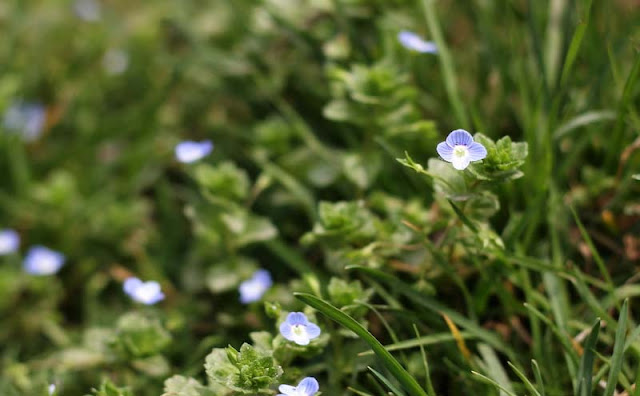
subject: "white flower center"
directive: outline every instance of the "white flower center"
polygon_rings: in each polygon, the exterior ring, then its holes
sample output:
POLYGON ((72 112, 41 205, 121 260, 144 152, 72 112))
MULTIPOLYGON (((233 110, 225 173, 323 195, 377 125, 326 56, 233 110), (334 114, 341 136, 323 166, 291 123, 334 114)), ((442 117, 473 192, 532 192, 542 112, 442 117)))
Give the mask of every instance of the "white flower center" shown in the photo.
POLYGON ((306 326, 298 324, 292 326, 292 332, 297 336, 304 336, 306 333, 306 326))
POLYGON ((464 158, 468 156, 469 155, 469 151, 467 147, 463 145, 456 145, 453 150, 453 155, 456 157, 460 158, 464 158))

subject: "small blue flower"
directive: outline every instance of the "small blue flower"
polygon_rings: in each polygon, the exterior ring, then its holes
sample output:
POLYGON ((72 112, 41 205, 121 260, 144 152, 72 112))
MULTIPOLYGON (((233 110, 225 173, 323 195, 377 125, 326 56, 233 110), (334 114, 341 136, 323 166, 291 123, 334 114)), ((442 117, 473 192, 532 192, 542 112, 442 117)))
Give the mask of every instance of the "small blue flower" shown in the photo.
POLYGON ((129 277, 124 281, 123 288, 124 292, 137 302, 148 305, 152 305, 164 299, 165 295, 164 295, 158 282, 152 281, 142 282, 138 277, 129 277))
POLYGON ((244 304, 246 304, 260 300, 265 292, 272 286, 273 282, 270 273, 266 270, 261 269, 255 272, 251 278, 241 283, 239 287, 240 297, 240 301, 244 304))
POLYGON ((420 36, 415 33, 408 31, 401 31, 398 35, 398 40, 405 48, 422 53, 428 53, 435 54, 438 52, 436 44, 432 42, 423 40, 420 36))
POLYGON ((0 255, 5 255, 13 253, 17 251, 20 245, 20 239, 19 234, 15 231, 11 229, 0 230, 0 255))
POLYGON ((95 22, 101 19, 101 7, 100 3, 96 0, 76 0, 73 5, 73 9, 76 15, 81 19, 87 22, 95 22))
POLYGON ((195 162, 203 158, 212 152, 213 148, 213 143, 209 140, 205 140, 201 142, 191 141, 184 141, 178 144, 175 149, 175 154, 178 161, 185 163, 190 163, 195 162))
POLYGON ((3 123, 4 128, 11 132, 20 134, 25 141, 33 141, 40 137, 44 129, 46 122, 46 108, 38 103, 29 103, 15 102, 7 108, 4 114, 3 123))
POLYGON ((66 259, 64 255, 61 253, 42 246, 37 245, 30 248, 25 257, 23 263, 23 267, 26 272, 32 275, 51 275, 57 273, 64 263, 66 259))
POLYGON ((316 394, 319 390, 319 386, 318 382, 315 378, 311 377, 305 377, 296 387, 289 385, 280 385, 278 389, 281 393, 276 396, 312 396, 316 394))
POLYGON ((54 384, 50 384, 48 387, 48 393, 50 396, 54 394, 56 390, 56 385, 54 384))
POLYGON ((318 338, 322 330, 316 324, 309 322, 305 314, 301 312, 290 312, 285 321, 280 326, 280 332, 285 339, 292 341, 299 345, 308 345, 312 339, 318 338))
POLYGON ((437 149, 438 154, 447 162, 451 162, 454 168, 458 170, 463 170, 469 165, 471 161, 478 161, 484 159, 487 155, 487 149, 481 144, 474 141, 470 133, 462 129, 458 129, 451 132, 446 139, 446 141, 438 144, 437 149))

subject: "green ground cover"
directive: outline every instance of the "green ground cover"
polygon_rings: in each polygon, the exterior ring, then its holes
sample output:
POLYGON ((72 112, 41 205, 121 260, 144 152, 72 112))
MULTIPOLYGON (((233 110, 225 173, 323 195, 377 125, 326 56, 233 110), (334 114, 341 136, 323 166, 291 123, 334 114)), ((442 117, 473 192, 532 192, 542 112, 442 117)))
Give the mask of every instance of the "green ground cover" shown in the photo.
POLYGON ((270 395, 312 396, 317 389, 325 396, 530 395, 535 396, 640 395, 640 311, 637 305, 640 251, 640 4, 633 0, 157 0, 3 0, 0 7, 0 395, 193 396, 270 395), (451 135, 458 128, 472 133, 451 135))

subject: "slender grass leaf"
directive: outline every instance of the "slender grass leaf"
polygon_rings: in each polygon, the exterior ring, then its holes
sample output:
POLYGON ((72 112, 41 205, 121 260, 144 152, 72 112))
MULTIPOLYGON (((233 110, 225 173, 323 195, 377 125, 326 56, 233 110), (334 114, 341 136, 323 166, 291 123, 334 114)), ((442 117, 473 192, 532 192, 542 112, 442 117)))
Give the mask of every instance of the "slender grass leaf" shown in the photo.
POLYGON ((618 380, 618 375, 620 374, 622 367, 624 351, 624 344, 627 327, 628 309, 628 299, 625 299, 622 305, 617 326, 613 352, 611 360, 611 365, 606 387, 603 396, 611 396, 614 394, 618 380))
POLYGON ((494 386, 509 396, 516 396, 516 394, 509 390, 504 388, 502 385, 488 377, 481 374, 475 371, 472 371, 472 374, 478 377, 481 381, 494 386))
POLYGON ((369 365, 368 368, 377 379, 381 382, 390 390, 396 395, 399 396, 405 396, 405 393, 400 390, 388 379, 383 375, 371 367, 369 365))
POLYGON ((522 371, 515 366, 512 362, 507 362, 507 363, 512 369, 515 373, 522 381, 531 394, 537 396, 541 396, 540 392, 539 392, 522 371))
POLYGON ((580 364, 578 374, 578 386, 576 396, 588 396, 592 395, 592 387, 593 365, 595 357, 594 351, 598 338, 600 327, 600 318, 597 318, 596 322, 593 326, 589 335, 584 345, 584 352, 580 364))
POLYGON ((532 358, 531 363, 533 372, 536 379, 536 383, 538 386, 540 390, 541 394, 541 396, 546 396, 546 394, 544 388, 544 384, 540 370, 539 366, 536 360, 532 358))
POLYGON ((315 296, 305 293, 294 293, 295 297, 310 306, 316 309, 338 323, 357 334, 360 338, 367 342, 385 366, 410 394, 416 396, 427 396, 426 392, 421 388, 417 382, 383 346, 372 334, 351 317, 325 301, 315 296))

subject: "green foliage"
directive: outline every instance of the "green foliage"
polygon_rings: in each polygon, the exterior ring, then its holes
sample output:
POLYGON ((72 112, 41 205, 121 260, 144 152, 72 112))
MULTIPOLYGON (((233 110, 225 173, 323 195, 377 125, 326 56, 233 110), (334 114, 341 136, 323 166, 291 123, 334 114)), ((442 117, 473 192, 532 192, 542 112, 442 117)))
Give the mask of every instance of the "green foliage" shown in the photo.
POLYGON ((282 368, 276 364, 271 354, 245 343, 238 351, 232 347, 214 349, 206 358, 205 369, 210 380, 238 392, 245 394, 254 394, 269 393, 268 387, 275 383, 282 374, 282 368))
POLYGON ((640 142, 638 28, 640 16, 630 1, 548 1, 474 2, 331 0, 136 1, 100 0, 95 20, 81 15, 89 0, 0 0, 0 229, 14 229, 21 238, 17 252, 0 243, 0 396, 47 395, 49 384, 56 384, 56 396, 199 396, 276 395, 280 384, 296 385, 308 375, 317 378, 323 395, 543 395, 640 394, 638 307, 632 303, 638 295, 640 142), (436 145, 454 129, 465 128, 487 149, 487 157, 460 171, 438 157, 436 145), (23 261, 30 246, 42 245, 65 254, 66 264, 54 275, 36 276, 25 272, 23 261), (283 338, 278 329, 289 312, 304 312, 323 332, 307 346, 283 338), (42 105, 41 134, 28 140, 4 116, 20 103, 42 105), (129 276, 158 281, 166 298, 152 307, 135 302, 121 288, 129 276), (212 140, 214 152, 194 163, 180 163, 174 151, 179 141, 212 140), (259 269, 268 270, 273 282, 255 302, 242 304, 240 287, 259 269), (397 38, 406 29, 437 45, 437 55, 406 48, 397 38))

